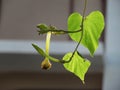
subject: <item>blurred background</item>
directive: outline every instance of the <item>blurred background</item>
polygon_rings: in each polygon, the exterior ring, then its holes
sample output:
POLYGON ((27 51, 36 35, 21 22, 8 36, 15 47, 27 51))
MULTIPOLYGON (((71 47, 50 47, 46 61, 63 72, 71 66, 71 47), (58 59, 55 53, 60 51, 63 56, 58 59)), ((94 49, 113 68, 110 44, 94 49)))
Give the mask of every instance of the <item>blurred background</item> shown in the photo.
MULTIPOLYGON (((120 56, 119 41, 120 36, 119 35, 120 31, 119 19, 120 14, 119 10, 120 0, 88 0, 86 15, 87 15, 92 11, 99 10, 104 14, 106 22, 106 27, 104 31, 100 40, 99 46, 95 54, 94 58, 90 58, 89 54, 87 50, 81 46, 79 47, 79 51, 81 51, 83 55, 87 57, 92 63, 91 67, 86 75, 85 80, 86 84, 84 86, 79 79, 69 72, 66 71, 61 64, 52 63, 53 65, 51 70, 47 71, 41 70, 40 65, 41 62, 44 58, 37 54, 37 53, 33 48, 31 44, 33 43, 38 44, 41 48, 45 48, 45 35, 38 36, 36 25, 40 23, 45 23, 48 25, 54 25, 58 28, 67 30, 67 18, 71 13, 76 11, 82 13, 84 5, 84 0, 0 0, 0 90, 47 90, 51 89, 56 90, 58 89, 63 90, 120 90, 119 84, 120 82, 119 76, 120 74, 119 65, 120 61, 119 60, 120 56)), ((67 35, 57 36, 52 36, 52 40, 51 44, 50 53, 53 56, 57 58, 62 58, 65 53, 68 52, 73 51, 76 45, 76 43, 71 40, 67 35)))

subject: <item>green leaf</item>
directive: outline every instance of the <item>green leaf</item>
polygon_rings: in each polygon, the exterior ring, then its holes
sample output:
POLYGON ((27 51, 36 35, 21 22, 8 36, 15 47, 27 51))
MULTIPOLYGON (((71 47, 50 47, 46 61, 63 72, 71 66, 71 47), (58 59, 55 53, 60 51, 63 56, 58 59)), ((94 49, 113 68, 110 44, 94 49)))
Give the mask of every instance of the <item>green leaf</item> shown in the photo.
MULTIPOLYGON (((82 16, 78 13, 76 12, 72 14, 68 17, 68 29, 69 31, 73 31, 80 30, 82 28, 80 27, 82 20, 82 16)), ((79 32, 75 33, 71 33, 69 34, 72 39, 76 41, 79 41, 79 38, 81 33, 79 32)))
POLYGON ((91 54, 92 55, 93 55, 97 48, 98 47, 99 39, 104 28, 104 18, 101 12, 97 11, 94 11, 96 12, 92 12, 89 16, 86 17, 84 24, 84 36, 82 42, 83 45, 88 48, 91 54))
POLYGON ((60 60, 50 56, 46 53, 40 48, 36 45, 34 44, 32 44, 32 45, 40 55, 41 55, 48 58, 49 59, 55 62, 60 62, 60 60))
POLYGON ((44 34, 48 32, 49 28, 46 24, 39 24, 38 23, 37 28, 39 28, 38 32, 39 36, 40 34, 44 34))
MULTIPOLYGON (((84 26, 83 26, 83 37, 81 42, 83 46, 85 46, 86 48, 88 48, 89 51, 90 51, 90 54, 93 56, 95 51, 95 52, 98 46, 99 39, 104 28, 104 18, 101 12, 98 11, 95 11, 89 14, 85 19, 84 21, 84 26)), ((71 34, 69 34, 72 39, 77 42, 79 42, 79 40, 81 36, 81 32, 78 33, 71 33, 71 34)), ((76 19, 72 17, 72 19, 70 19, 68 18, 68 30, 71 31, 72 29, 70 27, 73 27, 73 29, 76 29, 75 25, 72 26, 70 26, 70 24, 69 23, 71 23, 71 25, 72 25, 72 21, 74 21, 76 19), (74 20, 71 20, 74 19, 74 20)), ((77 23, 77 27, 81 25, 81 22, 82 22, 81 19, 80 19, 80 21, 78 26, 78 23, 77 23)), ((79 18, 83 18, 79 15, 79 18)), ((77 21, 78 22, 78 21, 77 21)), ((74 23, 74 22, 73 22, 74 23)))
MULTIPOLYGON (((88 70, 88 68, 89 68, 91 64, 90 61, 87 60, 83 58, 76 52, 75 53, 72 59, 69 63, 65 63, 64 66, 67 70, 73 73, 81 79, 84 84, 84 79, 85 75, 88 70)), ((68 61, 70 58, 72 54, 73 53, 67 53, 63 58, 63 60, 68 61)))
POLYGON ((43 50, 36 45, 34 44, 32 44, 32 45, 40 55, 45 56, 46 56, 43 50))
POLYGON ((48 30, 48 26, 45 24, 39 24, 38 23, 37 28, 40 28, 38 29, 45 31, 43 30, 48 30))

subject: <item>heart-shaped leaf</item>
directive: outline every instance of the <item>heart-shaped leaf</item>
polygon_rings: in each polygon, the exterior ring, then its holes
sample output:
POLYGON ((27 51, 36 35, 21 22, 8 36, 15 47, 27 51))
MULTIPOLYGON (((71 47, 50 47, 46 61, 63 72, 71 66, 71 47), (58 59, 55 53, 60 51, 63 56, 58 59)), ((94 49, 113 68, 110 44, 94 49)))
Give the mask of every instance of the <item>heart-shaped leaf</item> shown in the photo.
MULTIPOLYGON (((75 53, 72 59, 69 63, 65 63, 64 65, 65 69, 66 69, 71 72, 73 73, 81 79, 84 84, 84 79, 85 75, 88 70, 88 68, 89 68, 91 63, 89 63, 91 62, 81 57, 78 53, 79 52, 75 52, 75 53)), ((68 61, 70 58, 72 54, 73 53, 67 53, 63 58, 63 60, 68 61)))
MULTIPOLYGON (((91 13, 85 18, 83 26, 83 37, 81 42, 83 46, 84 45, 89 50, 91 55, 93 56, 93 55, 96 50, 98 46, 98 42, 102 32, 104 28, 104 18, 101 12, 97 11, 95 11, 91 13)), ((79 13, 79 16, 77 12, 77 19, 78 17, 81 18, 80 20, 79 18, 79 23, 77 20, 77 24, 74 22, 72 22, 76 20, 76 19, 74 15, 70 16, 68 19, 68 29, 69 31, 76 30, 76 27, 79 27, 80 30, 80 26, 82 22, 82 18, 82 17, 79 13), (76 26, 74 25, 75 23, 76 25, 76 26)), ((81 32, 77 33, 73 33, 69 34, 72 39, 77 42, 79 42, 81 36, 81 32)))

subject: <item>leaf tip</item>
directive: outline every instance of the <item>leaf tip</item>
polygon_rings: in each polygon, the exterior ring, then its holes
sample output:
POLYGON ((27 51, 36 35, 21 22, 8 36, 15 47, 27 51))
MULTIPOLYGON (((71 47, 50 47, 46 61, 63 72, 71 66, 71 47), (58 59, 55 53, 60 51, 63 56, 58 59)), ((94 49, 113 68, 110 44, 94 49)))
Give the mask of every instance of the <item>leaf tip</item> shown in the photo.
POLYGON ((85 82, 86 81, 82 80, 82 83, 85 84, 85 82))
POLYGON ((32 43, 31 45, 34 47, 36 45, 32 43))

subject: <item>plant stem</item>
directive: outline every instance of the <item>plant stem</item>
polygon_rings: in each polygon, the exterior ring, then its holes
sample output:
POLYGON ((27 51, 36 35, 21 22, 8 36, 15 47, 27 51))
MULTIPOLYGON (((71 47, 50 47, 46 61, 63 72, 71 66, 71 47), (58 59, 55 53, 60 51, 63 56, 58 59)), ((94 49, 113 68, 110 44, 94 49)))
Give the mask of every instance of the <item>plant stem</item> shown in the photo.
POLYGON ((56 35, 57 34, 65 34, 72 33, 76 33, 82 31, 81 28, 80 30, 72 31, 60 30, 43 30, 45 31, 38 30, 39 36, 40 34, 44 34, 50 32, 51 32, 51 33, 56 35))
POLYGON ((87 5, 87 0, 85 0, 84 4, 83 15, 82 14, 83 18, 82 16, 81 29, 81 36, 77 45, 75 48, 74 53, 73 51, 72 55, 68 61, 65 61, 65 63, 67 63, 71 61, 73 57, 79 46, 82 40, 83 36, 83 32, 84 28, 83 24, 84 24, 85 13, 87 5))
MULTIPOLYGON (((82 16, 83 14, 83 18, 84 19, 87 6, 87 0, 85 0, 84 5, 83 12, 82 16)), ((85 20, 82 20, 82 22, 83 21, 85 20)))

